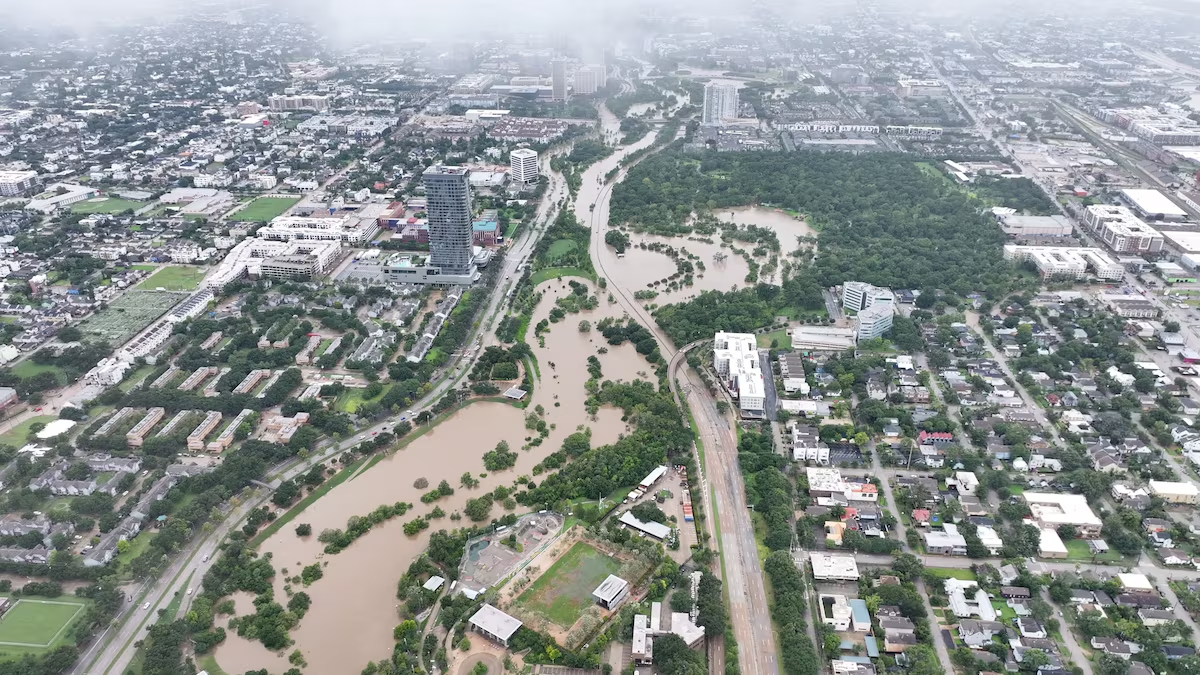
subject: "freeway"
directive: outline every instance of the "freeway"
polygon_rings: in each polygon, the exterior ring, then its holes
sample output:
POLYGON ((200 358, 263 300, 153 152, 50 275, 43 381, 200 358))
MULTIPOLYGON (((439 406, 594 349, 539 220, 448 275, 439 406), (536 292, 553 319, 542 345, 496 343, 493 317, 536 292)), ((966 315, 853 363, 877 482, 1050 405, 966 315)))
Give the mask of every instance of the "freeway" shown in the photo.
MULTIPOLYGON (((685 368, 682 372, 683 386, 703 446, 714 492, 711 517, 720 516, 718 541, 725 571, 724 582, 730 599, 731 619, 738 644, 740 665, 746 675, 772 675, 779 672, 775 640, 752 521, 745 506, 746 500, 737 461, 737 434, 728 417, 717 412, 715 402, 700 382, 693 381, 685 368)), ((632 296, 633 291, 622 285, 622 280, 608 273, 606 263, 615 263, 615 254, 604 242, 613 185, 626 178, 628 167, 621 168, 613 181, 607 183, 602 179, 627 154, 651 144, 659 132, 655 131, 589 168, 583 175, 581 189, 576 202, 576 213, 592 230, 592 256, 597 272, 604 278, 619 305, 654 335, 664 356, 674 360, 677 353, 670 339, 660 331, 652 317, 632 296)))
MULTIPOLYGON (((158 611, 165 608, 178 593, 185 593, 190 568, 192 588, 197 590, 205 572, 215 559, 219 546, 233 528, 239 526, 249 511, 265 503, 271 493, 266 489, 255 489, 231 500, 231 508, 211 531, 198 535, 178 554, 165 572, 135 596, 131 596, 126 614, 96 638, 71 671, 71 675, 101 675, 124 672, 135 653, 132 644, 141 639, 142 631, 158 619, 158 611)), ((503 262, 504 266, 486 310, 466 344, 479 340, 493 328, 508 289, 517 282, 512 277, 521 263, 528 259, 545 224, 553 219, 566 195, 565 180, 549 171, 550 153, 542 158, 542 169, 551 179, 532 226, 526 229, 511 246, 503 262)), ((291 461, 269 472, 274 485, 307 472, 311 467, 352 448, 375 433, 389 431, 400 421, 400 417, 391 417, 359 430, 359 434, 331 446, 308 458, 291 461)), ((442 372, 442 380, 411 407, 415 410, 423 409, 436 402, 465 378, 471 357, 467 350, 461 350, 442 372)))

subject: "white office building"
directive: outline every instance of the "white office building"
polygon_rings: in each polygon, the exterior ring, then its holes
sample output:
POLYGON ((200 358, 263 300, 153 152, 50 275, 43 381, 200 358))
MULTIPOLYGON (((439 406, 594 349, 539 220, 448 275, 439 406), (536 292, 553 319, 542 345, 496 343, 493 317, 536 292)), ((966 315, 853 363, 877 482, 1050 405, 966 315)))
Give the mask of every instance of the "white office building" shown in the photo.
POLYGON ((1043 278, 1064 278, 1079 279, 1084 277, 1089 268, 1099 278, 1109 280, 1121 279, 1124 275, 1125 271, 1122 265, 1105 251, 1090 247, 1061 247, 1004 245, 1004 256, 1006 260, 1021 261, 1032 261, 1043 278))
POLYGON ((706 125, 719 125, 728 120, 735 120, 738 116, 738 86, 710 83, 705 86, 705 91, 702 123, 706 125))
POLYGON ((892 328, 894 313, 894 307, 886 304, 875 304, 859 312, 856 318, 857 324, 857 338, 859 342, 883 336, 892 328))
POLYGON ((36 171, 0 171, 0 197, 14 197, 23 195, 39 186, 40 180, 36 171))
POLYGON ((321 95, 274 95, 269 97, 268 102, 271 112, 285 112, 303 110, 311 110, 322 112, 329 108, 329 97, 321 95))
POLYGON ((510 155, 511 178, 514 183, 533 184, 537 182, 539 177, 538 153, 532 149, 523 148, 512 151, 510 155))
POLYGON ((311 241, 335 241, 350 244, 358 244, 371 241, 379 231, 378 220, 374 218, 364 217, 352 213, 339 218, 330 218, 299 216, 278 216, 256 232, 256 236, 262 239, 280 241, 306 240, 311 241))
POLYGON ((552 96, 555 101, 568 101, 567 61, 560 59, 556 59, 551 62, 551 78, 552 96))
POLYGON ((714 338, 714 366, 731 393, 737 397, 742 412, 761 413, 765 406, 765 385, 757 348, 756 337, 751 334, 717 332, 714 338))
POLYGON ((869 307, 877 305, 886 305, 890 307, 895 306, 895 294, 889 289, 877 287, 863 282, 849 281, 843 284, 842 301, 844 310, 859 312, 869 307))
POLYGON ((1159 252, 1164 244, 1162 235, 1139 218, 1128 207, 1113 205, 1093 205, 1088 207, 1084 213, 1084 221, 1112 251, 1138 254, 1159 252))

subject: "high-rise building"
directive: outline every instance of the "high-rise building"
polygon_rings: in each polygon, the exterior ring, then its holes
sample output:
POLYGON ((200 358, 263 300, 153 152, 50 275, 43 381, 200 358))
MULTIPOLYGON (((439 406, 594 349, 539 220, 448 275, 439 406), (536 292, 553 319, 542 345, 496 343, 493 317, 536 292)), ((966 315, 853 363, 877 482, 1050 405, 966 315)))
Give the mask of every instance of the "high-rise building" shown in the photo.
POLYGON ((894 316, 894 308, 886 304, 878 304, 869 307, 861 311, 856 318, 857 322, 857 336, 859 341, 863 341, 881 337, 891 329, 894 316))
POLYGON ((20 196, 37 188, 40 184, 39 174, 35 171, 0 171, 0 197, 13 197, 20 196))
POLYGON ((472 260, 472 208, 468 168, 436 165, 428 168, 422 176, 426 194, 431 266, 440 268, 442 274, 470 276, 474 271, 472 260))
POLYGON ((552 96, 555 101, 564 101, 568 100, 568 93, 566 61, 562 59, 556 59, 551 62, 552 96))
POLYGON ((273 95, 268 98, 268 102, 271 112, 285 112, 301 110, 312 110, 323 112, 329 108, 329 97, 321 95, 273 95))
POLYGON ((523 148, 512 151, 510 155, 511 177, 513 182, 528 184, 537 183, 539 176, 538 153, 532 149, 523 148))
POLYGON ((705 92, 702 123, 708 125, 720 125, 724 120, 736 119, 738 115, 738 89, 736 85, 728 85, 711 83, 705 86, 705 92))
POLYGON ((575 72, 574 79, 574 85, 572 90, 575 95, 590 95, 595 93, 605 86, 604 66, 598 65, 588 65, 579 67, 575 72))
POLYGON ((848 281, 843 284, 843 293, 842 297, 844 310, 859 312, 872 306, 882 304, 891 306, 895 304, 895 295, 890 289, 876 287, 867 283, 855 281, 848 281))

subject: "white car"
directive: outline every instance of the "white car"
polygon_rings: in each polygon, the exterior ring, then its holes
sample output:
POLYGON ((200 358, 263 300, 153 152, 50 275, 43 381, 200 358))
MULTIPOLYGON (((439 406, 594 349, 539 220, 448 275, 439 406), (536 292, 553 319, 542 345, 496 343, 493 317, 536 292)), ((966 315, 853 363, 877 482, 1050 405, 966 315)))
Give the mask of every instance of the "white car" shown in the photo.
POLYGON ((186 593, 188 596, 192 595, 193 591, 193 589, 192 588, 188 588, 186 592, 186 593))
POLYGON ((143 605, 143 610, 148 610, 150 607, 150 603, 148 602, 143 605))

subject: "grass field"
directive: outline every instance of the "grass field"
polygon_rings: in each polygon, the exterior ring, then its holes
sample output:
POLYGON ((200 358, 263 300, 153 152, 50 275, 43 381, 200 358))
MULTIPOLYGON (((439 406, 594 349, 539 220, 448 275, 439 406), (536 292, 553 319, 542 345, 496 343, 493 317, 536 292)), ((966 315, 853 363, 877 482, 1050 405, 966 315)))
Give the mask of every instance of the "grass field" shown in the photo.
POLYGON ((40 422, 46 424, 57 419, 55 416, 47 415, 38 415, 25 420, 0 436, 0 445, 9 445, 16 448, 22 447, 27 443, 26 439, 30 432, 30 427, 35 423, 40 422))
MULTIPOLYGON (((348 388, 340 394, 335 401, 333 408, 334 410, 353 414, 366 400, 364 397, 365 388, 348 388)), ((379 396, 372 400, 378 400, 391 388, 390 384, 384 387, 383 391, 379 396)))
POLYGON ((561 239, 553 242, 547 252, 547 260, 552 262, 558 259, 577 248, 577 244, 574 240, 561 239))
POLYGON ((76 617, 83 613, 86 603, 71 598, 55 599, 42 599, 20 598, 15 600, 15 604, 0 620, 0 649, 10 653, 14 647, 26 653, 47 650, 62 643, 70 625, 76 617))
POLYGON ((785 329, 779 330, 757 335, 757 345, 761 348, 772 348, 772 340, 776 340, 778 348, 787 348, 791 344, 790 339, 785 329))
POLYGON ((142 202, 109 197, 107 198, 95 198, 76 203, 71 205, 71 212, 78 214, 97 214, 101 213, 108 214, 118 213, 128 210, 137 210, 147 205, 142 202))
POLYGON ((19 377, 24 378, 29 378, 44 372, 54 372, 61 383, 64 379, 61 368, 57 366, 49 364, 40 364, 28 359, 12 367, 12 372, 19 377))
POLYGON ((122 344, 152 323, 187 296, 177 292, 163 292, 140 290, 135 289, 109 303, 108 307, 82 321, 79 325, 80 330, 114 344, 122 344))
POLYGON ((970 581, 976 580, 976 576, 970 569, 950 568, 932 568, 926 568, 932 572, 943 578, 953 578, 970 581))
POLYGON ((577 542, 565 555, 560 558, 518 598, 518 602, 543 615, 561 627, 570 627, 592 603, 591 593, 608 575, 617 573, 621 567, 619 563, 587 543, 577 542))
POLYGON ((530 282, 535 286, 545 281, 565 277, 577 277, 585 279, 593 279, 594 275, 581 269, 575 268, 546 268, 535 272, 531 275, 530 282))
POLYGON ((1064 542, 1068 551, 1067 561, 1093 562, 1093 558, 1097 563, 1110 562, 1124 562, 1124 557, 1118 552, 1111 549, 1107 552, 1093 556, 1087 541, 1080 539, 1074 539, 1064 542))
POLYGON ((258 197, 228 218, 233 221, 268 221, 282 214, 300 200, 299 198, 258 197))
POLYGON ((152 291, 160 287, 168 291, 190 291, 196 289, 205 275, 205 271, 197 267, 175 266, 168 266, 162 268, 141 283, 137 288, 152 291))
POLYGON ((996 611, 1000 621, 1005 622, 1012 618, 1015 618, 1016 614, 1014 610, 1007 605, 1005 601, 998 599, 992 601, 992 606, 996 611))

